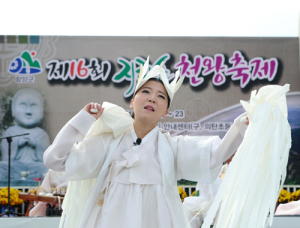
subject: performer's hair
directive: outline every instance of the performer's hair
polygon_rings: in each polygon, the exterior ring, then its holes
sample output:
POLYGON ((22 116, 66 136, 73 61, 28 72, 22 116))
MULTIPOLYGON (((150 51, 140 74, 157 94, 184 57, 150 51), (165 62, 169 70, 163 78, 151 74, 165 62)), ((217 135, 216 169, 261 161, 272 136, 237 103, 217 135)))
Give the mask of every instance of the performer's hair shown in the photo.
MULTIPOLYGON (((146 82, 151 81, 155 81, 161 83, 164 87, 164 85, 161 79, 157 78, 151 78, 146 82)), ((167 109, 169 108, 170 104, 170 98, 167 93, 168 100, 168 104, 167 109)), ((134 116, 134 112, 132 112, 132 115, 131 115, 134 120, 135 114, 134 116)), ((139 88, 136 92, 133 97, 134 99, 135 94, 143 87, 139 88)))

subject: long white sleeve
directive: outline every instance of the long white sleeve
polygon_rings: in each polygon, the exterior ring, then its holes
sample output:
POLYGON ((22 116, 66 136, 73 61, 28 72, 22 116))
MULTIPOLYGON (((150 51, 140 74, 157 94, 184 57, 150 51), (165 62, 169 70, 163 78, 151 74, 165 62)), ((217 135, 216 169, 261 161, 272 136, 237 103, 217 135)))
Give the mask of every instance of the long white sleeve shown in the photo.
POLYGON ((47 167, 56 171, 65 171, 64 180, 83 180, 97 177, 104 161, 107 147, 112 137, 112 134, 107 134, 99 135, 87 138, 85 136, 89 130, 91 125, 97 120, 85 111, 83 109, 76 115, 64 126, 55 139, 53 143, 44 153, 44 162, 47 167))
POLYGON ((219 139, 214 141, 214 142, 211 153, 210 162, 210 168, 213 169, 217 167, 233 155, 236 151, 243 140, 243 139, 247 126, 245 123, 240 122, 241 118, 247 114, 244 113, 235 119, 233 124, 225 135, 222 140, 219 139))
POLYGON ((168 134, 165 134, 175 155, 177 174, 177 179, 184 179, 210 183, 214 181, 217 177, 221 168, 223 162, 227 159, 236 151, 243 139, 243 135, 247 126, 246 124, 240 122, 240 118, 244 116, 244 114, 236 118, 234 123, 222 140, 217 136, 180 136, 172 137, 168 134))
POLYGON ((65 162, 73 146, 77 142, 81 142, 88 131, 89 128, 96 119, 85 111, 81 110, 78 114, 73 117, 60 131, 57 135, 53 143, 48 148, 44 153, 43 158, 45 166, 53 170, 58 171, 65 171, 65 162))

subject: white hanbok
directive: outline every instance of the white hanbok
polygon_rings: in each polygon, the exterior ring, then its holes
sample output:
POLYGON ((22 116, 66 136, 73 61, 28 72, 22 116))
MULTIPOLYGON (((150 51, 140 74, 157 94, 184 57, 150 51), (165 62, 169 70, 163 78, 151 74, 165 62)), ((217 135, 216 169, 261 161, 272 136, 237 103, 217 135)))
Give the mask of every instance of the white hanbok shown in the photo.
POLYGON ((137 138, 133 126, 115 139, 112 134, 103 134, 88 138, 84 138, 95 118, 83 110, 70 120, 59 133, 53 143, 44 154, 44 161, 47 167, 59 171, 65 171, 65 178, 70 181, 66 198, 64 203, 68 201, 68 205, 63 205, 64 212, 60 227, 88 227, 107 228, 111 227, 126 228, 151 228, 155 227, 162 228, 176 228, 189 227, 177 189, 177 180, 186 179, 204 182, 211 182, 215 180, 221 168, 222 162, 232 155, 242 141, 245 129, 238 119, 222 141, 217 137, 195 137, 185 136, 171 137, 168 133, 164 134, 156 127, 143 138, 141 144, 135 147, 133 143, 137 138), (82 203, 77 203, 76 198, 80 198, 82 203), (69 191, 71 184, 75 190, 69 191))
POLYGON ((103 205, 99 216, 96 221, 96 227, 146 227, 171 228, 171 220, 163 189, 162 180, 162 176, 158 158, 157 147, 158 128, 156 127, 143 139, 141 145, 133 146, 133 142, 136 141, 137 137, 133 128, 129 129, 124 135, 120 143, 112 157, 113 162, 110 166, 110 171, 106 178, 102 187, 102 192, 106 191, 103 205))

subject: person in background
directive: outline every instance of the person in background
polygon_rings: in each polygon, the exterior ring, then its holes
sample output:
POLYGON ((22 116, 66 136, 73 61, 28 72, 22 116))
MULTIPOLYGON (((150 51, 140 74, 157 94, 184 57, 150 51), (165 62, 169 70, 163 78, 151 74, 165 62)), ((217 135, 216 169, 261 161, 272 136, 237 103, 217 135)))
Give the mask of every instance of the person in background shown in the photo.
POLYGON ((230 158, 226 160, 226 162, 222 167, 220 172, 218 176, 214 182, 210 184, 208 183, 204 183, 198 182, 197 184, 196 191, 199 191, 199 196, 194 196, 186 197, 184 200, 183 205, 187 216, 190 222, 191 228, 200 228, 214 199, 223 180, 229 165, 232 160, 233 156, 234 158, 235 152, 230 158))
MULTIPOLYGON (((66 193, 68 185, 68 182, 63 180, 62 179, 63 174, 61 172, 57 172, 50 169, 49 169, 40 187, 39 191, 39 195, 46 195, 53 196, 54 193, 58 193, 62 195, 66 193)), ((45 202, 40 201, 38 202, 34 202, 37 204, 29 211, 29 216, 33 217, 46 216, 47 203, 45 202)))

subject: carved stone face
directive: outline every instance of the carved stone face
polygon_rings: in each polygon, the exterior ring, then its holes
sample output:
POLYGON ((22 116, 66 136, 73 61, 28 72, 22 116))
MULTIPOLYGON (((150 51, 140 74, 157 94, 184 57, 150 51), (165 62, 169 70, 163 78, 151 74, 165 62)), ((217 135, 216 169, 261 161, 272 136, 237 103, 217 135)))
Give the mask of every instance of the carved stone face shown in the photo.
POLYGON ((37 91, 30 89, 24 89, 22 90, 17 92, 17 93, 14 98, 12 108, 13 116, 16 123, 21 126, 25 128, 31 128, 35 127, 40 124, 41 121, 43 117, 43 100, 41 96, 37 91))

